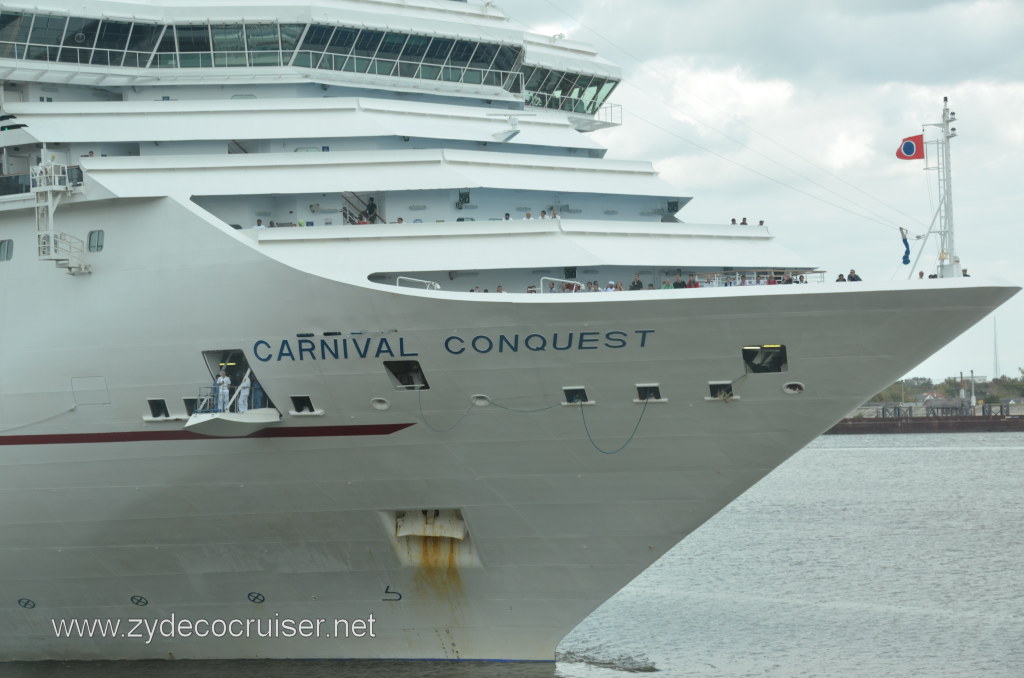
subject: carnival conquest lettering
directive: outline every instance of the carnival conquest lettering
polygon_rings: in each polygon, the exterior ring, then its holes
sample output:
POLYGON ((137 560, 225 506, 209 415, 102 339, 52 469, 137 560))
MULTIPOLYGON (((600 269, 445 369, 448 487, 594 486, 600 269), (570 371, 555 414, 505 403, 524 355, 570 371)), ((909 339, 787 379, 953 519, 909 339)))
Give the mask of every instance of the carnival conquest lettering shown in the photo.
POLYGON ((317 342, 311 339, 299 339, 294 344, 289 340, 285 339, 275 346, 265 340, 257 340, 253 346, 253 355, 262 362, 290 360, 333 360, 354 358, 413 357, 420 354, 407 350, 404 338, 397 338, 397 346, 393 347, 391 341, 385 337, 374 338, 370 337, 359 338, 350 337, 341 339, 335 338, 323 338, 317 342))
MULTIPOLYGON (((451 355, 559 351, 577 351, 634 347, 645 348, 653 328, 628 331, 577 331, 545 333, 483 334, 467 337, 452 335, 445 338, 442 343, 444 350, 451 355)), ((420 354, 409 349, 404 338, 370 337, 348 337, 344 338, 299 339, 295 340, 284 339, 276 343, 260 339, 253 344, 253 353, 256 359, 262 362, 335 360, 416 357, 420 354)))
POLYGON ((649 333, 653 334, 654 330, 644 330, 600 332, 596 331, 540 333, 520 334, 479 335, 469 338, 451 335, 444 340, 444 348, 449 354, 460 355, 469 352, 484 354, 495 352, 500 353, 527 351, 537 352, 544 351, 595 350, 602 348, 617 349, 633 345, 645 349, 649 333))

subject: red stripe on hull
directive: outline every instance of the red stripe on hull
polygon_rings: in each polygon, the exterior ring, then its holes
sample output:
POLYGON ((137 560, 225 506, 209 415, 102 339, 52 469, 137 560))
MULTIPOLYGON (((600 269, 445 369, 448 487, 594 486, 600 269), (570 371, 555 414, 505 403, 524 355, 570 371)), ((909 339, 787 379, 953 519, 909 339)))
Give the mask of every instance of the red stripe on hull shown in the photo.
MULTIPOLYGON (((235 439, 206 436, 183 430, 171 431, 136 431, 97 433, 0 436, 0 445, 75 444, 108 443, 154 441, 235 439)), ((308 437, 364 436, 387 435, 411 427, 413 423, 401 423, 397 424, 300 427, 265 429, 248 436, 239 436, 249 438, 285 438, 308 437)))

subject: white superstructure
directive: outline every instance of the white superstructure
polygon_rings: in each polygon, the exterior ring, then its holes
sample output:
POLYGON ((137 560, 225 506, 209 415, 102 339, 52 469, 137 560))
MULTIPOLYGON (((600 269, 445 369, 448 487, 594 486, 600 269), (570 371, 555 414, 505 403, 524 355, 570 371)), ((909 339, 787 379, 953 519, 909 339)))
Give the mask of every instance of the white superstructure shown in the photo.
POLYGON ((359 0, 294 5, 229 1, 210 6, 184 2, 4 3, 0 11, 0 162, 0 660, 83 658, 342 657, 552 659, 557 642, 600 603, 811 439, 1008 299, 1018 289, 971 278, 892 283, 782 284, 787 276, 824 277, 759 226, 678 223, 674 215, 688 203, 647 164, 612 160, 586 133, 621 120, 610 96, 620 73, 585 44, 525 34, 489 3, 359 0), (633 281, 644 289, 622 293, 547 293, 633 281), (670 288, 677 275, 700 288, 670 288), (231 386, 214 384, 222 368, 231 386))

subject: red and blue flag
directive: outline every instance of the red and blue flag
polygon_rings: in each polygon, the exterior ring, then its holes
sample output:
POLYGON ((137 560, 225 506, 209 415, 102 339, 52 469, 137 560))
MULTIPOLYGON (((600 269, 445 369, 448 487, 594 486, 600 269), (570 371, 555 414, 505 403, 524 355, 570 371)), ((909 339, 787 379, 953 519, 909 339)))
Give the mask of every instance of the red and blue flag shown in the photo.
POLYGON ((896 153, 896 157, 900 159, 925 159, 924 142, 924 134, 914 136, 905 138, 900 145, 896 153))

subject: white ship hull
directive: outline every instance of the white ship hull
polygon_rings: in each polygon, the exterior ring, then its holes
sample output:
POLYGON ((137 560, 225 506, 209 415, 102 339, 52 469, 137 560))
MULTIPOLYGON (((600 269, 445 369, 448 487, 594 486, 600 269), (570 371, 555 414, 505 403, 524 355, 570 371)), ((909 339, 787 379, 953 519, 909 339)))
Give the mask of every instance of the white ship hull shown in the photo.
MULTIPOLYGON (((130 250, 90 277, 46 275, 31 281, 40 294, 4 300, 35 332, 3 326, 3 374, 26 376, 3 392, 0 583, 11 599, 0 614, 1 658, 340 657, 551 659, 557 642, 593 609, 712 515, 855 406, 983 316, 1015 291, 963 279, 929 285, 791 286, 660 291, 617 295, 483 296, 364 289, 314 276, 251 253, 242 236, 212 231, 187 238, 198 251, 217 249, 217 261, 186 268, 171 263, 138 279, 130 250), (205 438, 182 430, 183 420, 142 421, 147 397, 179 402, 208 380, 201 350, 242 346, 268 393, 280 406, 292 394, 309 395, 319 411, 244 438, 205 438), (164 620, 374 619, 374 637, 253 637, 55 638, 54 619, 164 620), (458 508, 469 538, 395 538, 395 512, 458 508), (740 349, 751 342, 785 344, 790 360, 786 373, 745 375, 740 349), (381 366, 382 359, 416 354, 431 388, 396 391, 381 366), (109 402, 88 404, 95 393, 71 389, 75 378, 105 376, 109 402), (586 386, 591 405, 562 405, 566 386, 586 386), (662 401, 637 401, 636 384, 659 383, 662 401), (708 382, 734 382, 733 399, 710 399, 708 382), (87 305, 75 296, 95 295, 101 276, 124 280, 87 305), (214 275, 214 266, 235 286, 191 285, 214 275), (362 333, 323 337, 324 329, 358 328, 362 333), (336 359, 320 342, 343 342, 336 359), (315 333, 303 353, 296 333, 315 333), (791 382, 804 385, 802 393, 785 392, 791 382)), ((155 237, 161 225, 136 226, 140 238, 155 237)))

